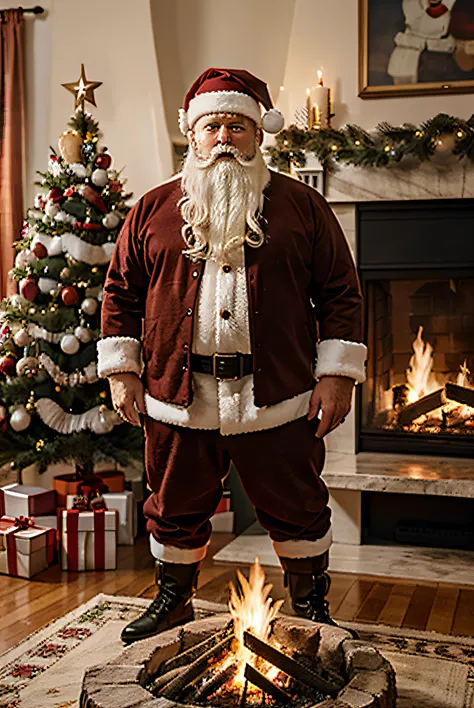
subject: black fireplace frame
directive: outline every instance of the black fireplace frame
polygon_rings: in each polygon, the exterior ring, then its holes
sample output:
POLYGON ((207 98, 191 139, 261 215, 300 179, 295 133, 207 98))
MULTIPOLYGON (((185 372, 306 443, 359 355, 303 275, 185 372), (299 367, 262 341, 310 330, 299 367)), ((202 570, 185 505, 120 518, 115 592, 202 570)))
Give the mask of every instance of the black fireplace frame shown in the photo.
MULTIPOLYGON (((358 268, 363 292, 366 297, 368 283, 374 280, 464 278, 474 278, 474 199, 421 200, 357 203, 356 208, 356 243, 358 268), (462 261, 457 255, 462 253, 462 261)), ((467 457, 474 457, 474 434, 471 438, 444 434, 435 435, 378 430, 362 430, 362 387, 359 385, 356 398, 356 452, 365 451, 467 457)), ((368 338, 368 319, 366 315, 365 320, 365 342, 368 338)))

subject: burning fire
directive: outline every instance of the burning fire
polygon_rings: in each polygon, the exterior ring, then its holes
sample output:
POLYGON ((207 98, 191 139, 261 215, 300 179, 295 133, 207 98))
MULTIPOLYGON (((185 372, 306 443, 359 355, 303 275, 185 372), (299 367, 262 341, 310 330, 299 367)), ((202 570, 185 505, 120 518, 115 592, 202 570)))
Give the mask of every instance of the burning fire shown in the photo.
MULTIPOLYGON (((243 684, 245 680, 244 673, 246 663, 254 665, 255 657, 244 645, 244 631, 249 630, 259 638, 265 641, 270 637, 271 625, 276 618, 284 600, 273 601, 269 596, 273 586, 269 584, 265 585, 265 575, 257 556, 250 570, 249 580, 237 569, 237 575, 240 587, 240 592, 230 582, 230 592, 229 609, 234 621, 235 641, 233 647, 233 659, 238 661, 239 669, 233 683, 243 684)), ((279 672, 272 666, 270 671, 265 672, 268 678, 274 678, 279 672)), ((264 668, 259 664, 260 672, 264 668)))
POLYGON ((408 389, 407 403, 413 403, 436 390, 440 387, 435 377, 432 372, 433 362, 433 348, 429 342, 425 342, 422 338, 423 328, 421 325, 418 330, 417 336, 412 345, 414 352, 409 362, 409 367, 406 372, 406 376, 408 389))

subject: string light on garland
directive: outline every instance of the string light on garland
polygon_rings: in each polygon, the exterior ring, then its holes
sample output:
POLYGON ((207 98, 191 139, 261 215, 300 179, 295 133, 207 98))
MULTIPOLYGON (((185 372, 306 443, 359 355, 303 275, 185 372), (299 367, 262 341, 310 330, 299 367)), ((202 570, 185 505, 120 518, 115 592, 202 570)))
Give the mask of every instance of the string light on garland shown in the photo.
POLYGON ((354 124, 349 124, 340 129, 324 128, 306 130, 293 125, 282 131, 276 137, 276 144, 266 147, 273 166, 283 171, 291 171, 293 167, 300 168, 305 167, 307 154, 313 153, 325 168, 335 163, 342 163, 365 167, 382 167, 403 162, 413 168, 422 162, 431 160, 440 166, 446 166, 464 158, 474 163, 474 115, 465 120, 444 114, 439 114, 419 126, 407 123, 397 127, 383 122, 370 132, 354 124))

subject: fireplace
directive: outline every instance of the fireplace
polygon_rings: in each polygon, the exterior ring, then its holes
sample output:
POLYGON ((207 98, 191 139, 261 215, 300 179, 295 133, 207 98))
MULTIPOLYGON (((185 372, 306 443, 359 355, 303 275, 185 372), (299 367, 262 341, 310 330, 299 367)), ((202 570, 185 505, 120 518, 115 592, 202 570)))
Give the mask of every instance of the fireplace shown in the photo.
POLYGON ((474 451, 474 199, 460 200, 420 201, 359 204, 357 210, 357 232, 358 260, 365 299, 366 339, 369 351, 366 382, 360 388, 358 400, 358 450, 466 456, 472 456, 474 451))

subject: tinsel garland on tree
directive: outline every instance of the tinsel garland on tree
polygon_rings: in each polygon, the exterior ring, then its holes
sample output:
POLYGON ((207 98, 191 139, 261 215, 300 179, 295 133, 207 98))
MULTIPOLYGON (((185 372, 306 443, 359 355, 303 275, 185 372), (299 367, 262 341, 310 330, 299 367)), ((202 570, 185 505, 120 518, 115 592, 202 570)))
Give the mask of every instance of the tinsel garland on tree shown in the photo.
POLYGON ((350 124, 340 129, 319 129, 303 130, 293 125, 282 131, 276 137, 276 145, 267 147, 267 152, 271 157, 273 166, 282 171, 290 171, 292 165, 303 168, 306 163, 306 153, 314 153, 326 168, 331 168, 336 163, 343 163, 363 167, 384 167, 404 162, 414 167, 418 164, 432 158, 441 148, 449 150, 454 160, 466 158, 474 162, 474 114, 467 121, 443 113, 417 126, 409 123, 397 127, 385 122, 378 125, 375 130, 369 132, 358 126, 350 124))

